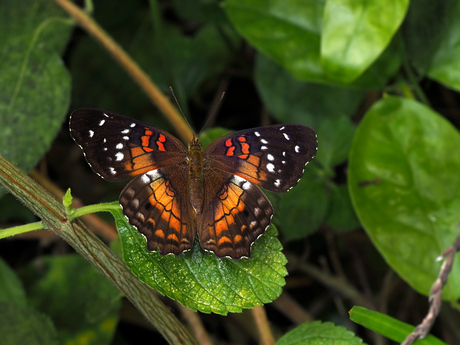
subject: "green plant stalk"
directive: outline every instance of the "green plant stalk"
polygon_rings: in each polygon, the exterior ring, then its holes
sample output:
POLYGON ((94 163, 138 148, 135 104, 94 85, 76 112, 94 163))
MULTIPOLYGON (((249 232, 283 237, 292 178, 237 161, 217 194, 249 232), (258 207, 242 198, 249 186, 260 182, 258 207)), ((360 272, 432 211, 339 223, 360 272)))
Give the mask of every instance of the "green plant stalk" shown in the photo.
POLYGON ((164 305, 150 288, 139 281, 116 255, 88 229, 78 220, 70 223, 65 213, 64 206, 59 202, 47 191, 0 155, 0 184, 4 187, 39 217, 46 228, 54 232, 68 243, 79 253, 89 261, 119 289, 153 325, 164 337, 171 344, 198 344, 188 331, 164 305))
MULTIPOLYGON (((406 323, 402 322, 387 315, 355 305, 350 311, 350 320, 384 336, 396 342, 401 343, 407 336, 409 334, 414 331, 415 327, 406 323)), ((422 345, 448 345, 432 335, 428 335, 426 338, 417 340, 415 344, 422 345)))

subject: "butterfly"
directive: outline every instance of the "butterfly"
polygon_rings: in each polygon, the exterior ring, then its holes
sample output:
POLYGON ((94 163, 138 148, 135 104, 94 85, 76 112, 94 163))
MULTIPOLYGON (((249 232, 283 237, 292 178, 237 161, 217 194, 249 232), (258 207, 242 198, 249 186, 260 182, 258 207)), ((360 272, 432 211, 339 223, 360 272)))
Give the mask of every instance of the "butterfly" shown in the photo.
POLYGON ((95 172, 108 181, 119 181, 133 178, 121 192, 119 201, 130 224, 146 237, 148 251, 157 251, 163 255, 172 253, 178 255, 192 248, 196 231, 203 250, 212 251, 218 257, 229 257, 235 259, 250 257, 251 246, 270 224, 274 212, 271 203, 258 186, 273 192, 286 192, 297 184, 303 174, 304 167, 315 156, 317 149, 317 134, 309 127, 298 124, 273 125, 239 131, 224 136, 214 141, 203 152, 201 143, 194 137, 186 149, 182 142, 167 132, 136 120, 107 111, 96 109, 77 109, 70 116, 70 134, 82 149, 87 161, 95 172))

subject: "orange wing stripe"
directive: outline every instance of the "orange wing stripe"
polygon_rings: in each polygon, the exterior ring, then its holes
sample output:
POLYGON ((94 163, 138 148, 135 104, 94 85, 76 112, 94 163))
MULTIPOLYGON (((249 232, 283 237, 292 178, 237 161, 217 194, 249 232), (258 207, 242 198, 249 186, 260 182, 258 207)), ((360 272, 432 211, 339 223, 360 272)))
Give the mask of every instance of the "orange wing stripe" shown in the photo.
POLYGON ((222 245, 224 243, 232 243, 232 241, 227 237, 223 236, 223 237, 219 239, 218 244, 218 246, 222 245))
POLYGON ((164 239, 165 236, 163 230, 159 229, 155 231, 155 236, 159 237, 160 238, 164 239))

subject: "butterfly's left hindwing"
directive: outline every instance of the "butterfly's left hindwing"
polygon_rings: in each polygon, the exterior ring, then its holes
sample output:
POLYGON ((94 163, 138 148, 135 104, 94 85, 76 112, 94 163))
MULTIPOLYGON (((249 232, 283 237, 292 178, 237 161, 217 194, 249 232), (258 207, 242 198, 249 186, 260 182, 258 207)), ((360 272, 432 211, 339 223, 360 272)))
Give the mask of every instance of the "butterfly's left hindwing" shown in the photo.
POLYGON ((136 120, 110 112, 97 109, 78 109, 72 113, 70 120, 70 131, 71 135, 84 152, 86 159, 94 171, 107 180, 112 181, 119 181, 128 179, 134 176, 139 175, 151 170, 172 166, 184 161, 188 151, 180 141, 165 131, 153 127, 136 120))
POLYGON ((315 157, 317 149, 317 142, 316 133, 309 127, 297 124, 286 124, 261 127, 232 133, 216 140, 207 147, 203 153, 205 167, 210 167, 239 176, 268 190, 275 192, 285 192, 295 186, 302 176, 305 165, 315 157))
POLYGON ((250 256, 251 246, 256 239, 265 232, 270 223, 273 212, 271 203, 262 191, 255 185, 237 176, 212 169, 204 169, 204 176, 206 182, 204 186, 205 194, 205 205, 201 214, 197 214, 197 228, 201 247, 206 250, 214 252, 216 256, 221 257, 227 256, 236 259, 250 256))

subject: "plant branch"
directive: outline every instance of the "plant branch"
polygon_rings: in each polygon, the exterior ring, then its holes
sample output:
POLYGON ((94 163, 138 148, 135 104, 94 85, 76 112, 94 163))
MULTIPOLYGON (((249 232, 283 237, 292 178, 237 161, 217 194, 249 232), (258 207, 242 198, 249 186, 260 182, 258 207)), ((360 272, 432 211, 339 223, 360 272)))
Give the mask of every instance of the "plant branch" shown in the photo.
POLYGON ((264 345, 271 345, 275 344, 275 341, 269 325, 265 310, 263 306, 255 306, 252 310, 252 314, 256 323, 256 324, 260 338, 259 344, 264 345))
POLYGON ((68 0, 56 0, 54 1, 73 17, 83 29, 105 48, 112 57, 124 68, 127 73, 140 87, 167 118, 177 131, 180 137, 187 142, 191 141, 192 135, 191 130, 176 109, 169 100, 159 89, 150 78, 128 54, 124 51, 120 45, 116 42, 94 21, 92 17, 68 0))
POLYGON ((112 251, 78 220, 74 222, 69 222, 65 214, 64 207, 52 195, 0 155, 0 182, 3 186, 41 219, 45 227, 54 232, 68 243, 78 252, 89 261, 119 289, 156 328, 170 344, 197 344, 195 340, 186 329, 164 305, 149 287, 141 283, 112 251))
POLYGON ((401 345, 410 345, 419 339, 423 339, 428 334, 440 311, 442 300, 442 291, 447 281, 448 276, 451 271, 456 253, 460 250, 460 233, 456 239, 455 243, 444 251, 436 261, 445 260, 441 267, 439 274, 431 289, 429 299, 430 306, 427 314, 423 320, 415 329, 411 334, 409 334, 401 345))

